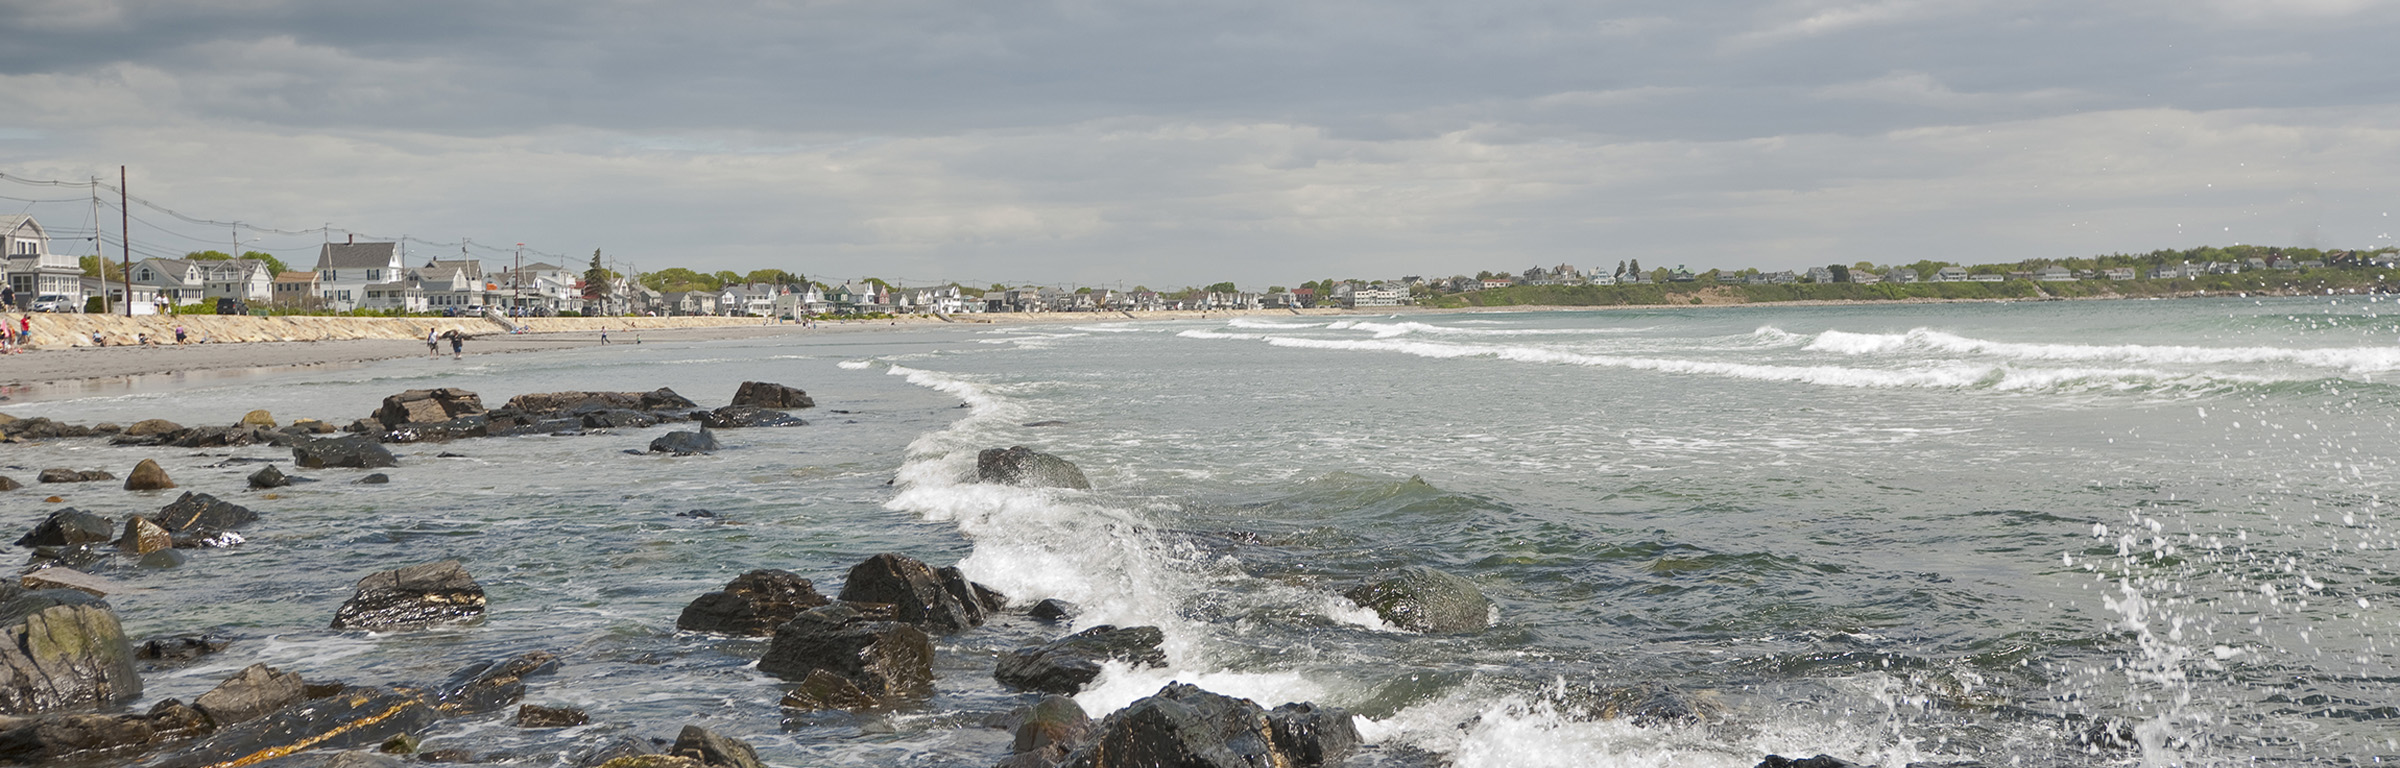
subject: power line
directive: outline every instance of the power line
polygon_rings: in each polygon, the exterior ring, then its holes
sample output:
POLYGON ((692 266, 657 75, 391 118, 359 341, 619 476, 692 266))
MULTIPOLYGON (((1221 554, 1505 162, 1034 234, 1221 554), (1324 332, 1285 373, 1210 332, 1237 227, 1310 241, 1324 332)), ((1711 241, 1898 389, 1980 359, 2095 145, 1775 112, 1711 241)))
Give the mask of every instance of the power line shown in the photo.
MULTIPOLYGON (((515 253, 514 249, 497 247, 465 241, 443 243, 405 236, 397 237, 381 236, 328 225, 314 228, 292 229, 265 226, 244 222, 216 220, 186 214, 138 196, 122 195, 126 199, 179 220, 197 225, 245 229, 262 233, 295 236, 342 234, 346 236, 396 242, 404 241, 432 247, 447 248, 469 247, 497 255, 515 253)), ((117 187, 98 180, 75 182, 29 178, 0 173, 0 179, 31 186, 88 188, 96 198, 100 190, 121 191, 117 187)), ((567 256, 526 246, 525 252, 563 261, 567 256)), ((207 238, 200 238, 173 232, 146 220, 153 229, 200 242, 212 242, 207 238)), ((86 202, 85 198, 33 200, 14 198, 0 198, 22 202, 86 202)), ((103 206, 114 211, 118 207, 104 202, 103 206)))

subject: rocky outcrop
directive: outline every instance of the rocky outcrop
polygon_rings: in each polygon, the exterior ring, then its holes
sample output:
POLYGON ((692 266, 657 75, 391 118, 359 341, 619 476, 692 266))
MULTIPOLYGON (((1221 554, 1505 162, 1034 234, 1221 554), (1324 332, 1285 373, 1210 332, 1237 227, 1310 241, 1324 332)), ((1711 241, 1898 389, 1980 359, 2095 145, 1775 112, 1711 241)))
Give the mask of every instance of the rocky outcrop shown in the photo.
POLYGON ((704 425, 714 428, 773 427, 804 426, 807 422, 780 411, 745 405, 730 405, 710 411, 700 411, 694 415, 704 425))
POLYGON ((12 491, 21 489, 23 486, 21 482, 4 475, 0 475, 0 491, 12 491))
POLYGON ((483 414, 468 414, 437 422, 409 423, 398 425, 383 432, 381 436, 382 441, 392 443, 439 442, 489 436, 493 434, 493 424, 490 418, 483 414))
POLYGON ((1403 630, 1426 633, 1459 633, 1480 631, 1490 625, 1494 605, 1474 584, 1463 578, 1425 566, 1408 566, 1378 574, 1344 592, 1344 596, 1360 606, 1373 610, 1386 622, 1403 630))
POLYGON ((1128 768, 1160 766, 1211 768, 1251 768, 1255 766, 1334 766, 1347 758, 1359 740, 1349 714, 1336 709, 1279 710, 1271 714, 1248 700, 1219 695, 1177 682, 1101 720, 1091 741, 1075 751, 1063 765, 1079 768, 1128 768), (1305 719, 1278 730, 1277 717, 1305 719))
POLYGON ((810 580, 784 570, 762 569, 748 572, 736 577, 721 590, 704 594, 685 607, 677 621, 677 629, 737 635, 763 636, 773 634, 776 627, 791 620, 804 610, 829 604, 830 600, 817 592, 810 580))
POLYGON ((293 446, 294 462, 297 467, 311 469, 332 467, 363 468, 367 469, 399 466, 395 456, 380 443, 368 437, 352 435, 343 437, 308 439, 293 446))
POLYGON ((941 575, 921 561, 901 555, 887 553, 875 556, 851 568, 839 596, 842 601, 892 606, 893 616, 899 621, 917 625, 930 632, 948 633, 979 626, 984 618, 981 606, 971 600, 963 600, 945 585, 941 575))
POLYGON ((1051 768, 1066 759, 1072 749, 1088 739, 1093 729, 1093 722, 1085 711, 1072 699, 1062 695, 1045 695, 1039 702, 1012 711, 1001 725, 1013 733, 1010 760, 1003 762, 1000 768, 1051 768))
POLYGON ((1081 612, 1081 607, 1075 603, 1054 598, 1047 598, 1036 603, 1029 611, 1029 616, 1037 620, 1048 622, 1060 622, 1069 621, 1081 612))
POLYGON ((42 483, 66 483, 93 482, 116 479, 114 475, 102 470, 75 470, 63 468, 48 468, 40 471, 37 476, 37 480, 42 483))
POLYGON ((132 423, 120 432, 121 437, 151 437, 179 433, 185 429, 182 425, 163 419, 146 419, 132 423))
POLYGON ((153 459, 143 459, 128 475, 124 484, 125 490, 142 491, 171 489, 177 487, 160 465, 153 459))
POLYGON ((510 658, 475 663, 457 671, 438 690, 435 699, 436 708, 448 715, 480 714, 497 711, 521 700, 526 692, 525 677, 553 673, 559 666, 556 655, 536 650, 510 658))
POLYGON ((401 689, 355 688, 285 707, 263 716, 219 731, 170 758, 154 764, 153 768, 201 768, 257 764, 278 757, 310 749, 336 750, 369 747, 397 737, 419 734, 435 723, 439 714, 421 694, 401 689))
POLYGON ((653 453, 668 453, 679 456, 713 453, 721 447, 705 424, 697 431, 674 431, 653 440, 649 445, 649 451, 653 453))
POLYGON ((172 532, 147 519, 137 516, 128 519, 115 545, 121 552, 137 556, 170 549, 173 545, 172 532))
POLYGON ((19 593, 0 606, 0 714, 20 714, 72 707, 103 706, 140 697, 142 684, 133 665, 132 648, 109 604, 87 594, 64 590, 43 590, 19 593))
POLYGON ((583 725, 589 723, 589 717, 583 710, 569 707, 552 707, 527 704, 521 706, 515 716, 515 724, 521 728, 559 728, 583 725))
POLYGON ((1099 675, 1105 662, 1116 661, 1138 666, 1163 667, 1167 663, 1162 649, 1163 633, 1155 626, 1120 628, 1110 625, 1100 625, 1044 645, 1019 648, 1001 655, 995 667, 995 680, 1012 688, 1056 694, 1074 695, 1099 675))
POLYGON ((978 454, 977 469, 979 482, 1035 487, 1052 487, 1087 490, 1091 487, 1080 468, 1065 459, 1022 446, 1013 446, 1006 449, 986 449, 978 454))
POLYGON ((194 699, 193 706, 206 715, 216 727, 227 727, 267 715, 304 699, 306 685, 299 675, 280 671, 262 664, 253 664, 194 699))
POLYGON ((584 412, 578 417, 578 421, 584 429, 608 429, 641 428, 657 425, 662 422, 658 416, 646 412, 626 409, 603 409, 584 412))
POLYGON ((777 628, 773 639, 759 662, 760 671, 790 680, 806 680, 819 671, 849 685, 859 696, 878 701, 914 699, 930 692, 932 683, 932 648, 929 636, 908 623, 871 619, 856 608, 842 603, 811 609, 777 628))
POLYGON ((815 403, 804 391, 780 384, 751 381, 744 381, 738 388, 731 402, 737 406, 752 406, 771 409, 802 409, 814 407, 815 403))
POLYGON ((668 387, 644 393, 630 392, 595 392, 583 391, 525 394, 510 398, 503 409, 531 414, 564 414, 596 409, 626 409, 646 411, 697 409, 697 404, 675 393, 668 387))
POLYGON ((257 514, 251 510, 204 493, 187 492, 175 501, 162 508, 150 519, 182 541, 201 539, 246 525, 259 519, 257 514))
POLYGON ((388 430, 408 424, 426 424, 448 421, 456 417, 484 413, 485 409, 477 394, 465 390, 453 388, 408 390, 385 398, 373 417, 388 430))
POLYGON ((485 593, 457 560, 447 560, 369 574, 358 582, 355 595, 340 607, 331 625, 335 629, 361 629, 382 631, 419 628, 440 623, 470 623, 482 619, 486 605, 485 593))
POLYGON ((692 759, 712 768, 767 768, 750 745, 738 739, 722 736, 693 725, 686 725, 679 734, 675 742, 668 750, 668 755, 692 759))
POLYGON ((209 727, 204 715, 170 698, 153 706, 147 714, 95 714, 49 715, 27 718, 0 718, 0 763, 50 764, 68 760, 97 765, 102 758, 126 758, 154 748, 165 741, 196 735, 209 727))
POLYGON ((67 546, 108 541, 114 530, 114 520, 85 512, 69 507, 52 512, 45 520, 15 542, 20 547, 67 546))
POLYGON ((13 440, 38 440, 95 436, 103 433, 93 428, 53 421, 45 417, 33 417, 0 424, 0 436, 13 440))
POLYGON ((268 465, 251 474, 247 479, 250 489, 262 490, 288 486, 293 483, 293 478, 287 475, 272 465, 268 465))

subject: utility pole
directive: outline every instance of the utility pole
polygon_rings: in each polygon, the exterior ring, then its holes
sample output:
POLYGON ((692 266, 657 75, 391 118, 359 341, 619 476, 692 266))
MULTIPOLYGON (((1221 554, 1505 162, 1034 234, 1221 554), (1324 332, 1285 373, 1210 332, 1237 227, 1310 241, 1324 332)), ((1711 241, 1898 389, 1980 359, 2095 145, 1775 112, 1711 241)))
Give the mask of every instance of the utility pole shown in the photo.
MULTIPOLYGON (((125 316, 132 317, 132 296, 130 278, 129 193, 127 189, 125 166, 120 165, 121 224, 123 271, 121 278, 124 289, 125 316)), ((102 283, 105 287, 105 278, 103 274, 102 283)))
POLYGON ((522 259, 523 243, 519 242, 515 254, 515 266, 511 274, 512 294, 511 299, 512 309, 521 310, 523 305, 521 286, 522 282, 522 259))

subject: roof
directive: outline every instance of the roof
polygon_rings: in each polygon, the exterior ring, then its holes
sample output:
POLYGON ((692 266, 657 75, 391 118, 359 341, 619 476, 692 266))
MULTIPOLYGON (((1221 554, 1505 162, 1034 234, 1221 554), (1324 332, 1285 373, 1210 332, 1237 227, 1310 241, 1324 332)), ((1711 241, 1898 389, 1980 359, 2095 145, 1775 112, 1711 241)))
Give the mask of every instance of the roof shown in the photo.
POLYGON ((483 277, 482 263, 478 260, 472 259, 444 260, 436 259, 428 262, 426 269, 431 272, 449 272, 455 270, 464 270, 469 279, 480 281, 483 277))
POLYGON ((396 255, 396 243, 383 242, 379 243, 328 243, 323 246, 316 266, 317 270, 332 269, 378 269, 391 267, 396 255))
POLYGON ((287 271, 275 275, 274 282, 280 283, 292 283, 315 282, 318 274, 313 272, 287 271))
POLYGON ((46 233, 32 216, 24 214, 11 214, 9 215, 0 215, 0 234, 13 233, 22 227, 29 225, 41 236, 46 238, 46 233))

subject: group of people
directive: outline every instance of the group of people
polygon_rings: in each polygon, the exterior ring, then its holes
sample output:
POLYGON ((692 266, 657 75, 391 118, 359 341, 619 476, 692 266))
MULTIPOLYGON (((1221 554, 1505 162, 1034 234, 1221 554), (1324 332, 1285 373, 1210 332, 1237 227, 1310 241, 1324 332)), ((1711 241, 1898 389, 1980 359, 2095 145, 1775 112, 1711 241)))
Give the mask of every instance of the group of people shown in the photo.
POLYGON ((431 356, 439 357, 442 340, 447 340, 454 358, 463 357, 463 342, 469 336, 455 329, 447 331, 439 331, 429 326, 425 339, 431 356))
POLYGON ((4 316, 0 316, 0 353, 13 354, 23 352, 30 342, 30 314, 21 314, 16 320, 10 321, 4 316))

